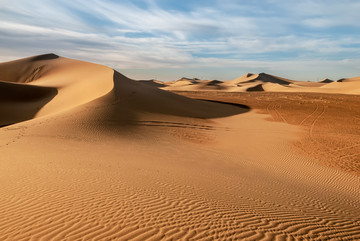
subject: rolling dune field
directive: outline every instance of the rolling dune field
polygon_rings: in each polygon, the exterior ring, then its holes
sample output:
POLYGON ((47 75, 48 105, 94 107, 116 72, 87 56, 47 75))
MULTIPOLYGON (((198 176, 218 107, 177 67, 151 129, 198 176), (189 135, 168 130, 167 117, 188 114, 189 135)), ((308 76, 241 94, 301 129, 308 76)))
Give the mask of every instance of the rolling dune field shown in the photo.
MULTIPOLYGON (((169 92, 148 84, 132 80, 108 67, 48 54, 0 64, 0 183, 0 240, 360 240, 360 219, 359 130, 359 97, 355 95, 321 93, 271 92, 266 90, 246 93, 203 89, 187 91, 173 89, 169 92)), ((213 87, 223 83, 212 81, 213 87)))

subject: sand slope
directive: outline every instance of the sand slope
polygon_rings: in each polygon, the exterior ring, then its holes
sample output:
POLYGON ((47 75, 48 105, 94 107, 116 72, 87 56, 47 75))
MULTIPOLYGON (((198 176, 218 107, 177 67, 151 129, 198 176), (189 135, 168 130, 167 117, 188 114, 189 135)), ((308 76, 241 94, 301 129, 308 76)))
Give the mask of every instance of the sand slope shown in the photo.
POLYGON ((0 63, 0 79, 4 81, 10 82, 27 83, 34 81, 43 76, 48 72, 48 63, 54 62, 48 60, 54 60, 60 57, 54 54, 44 54, 46 55, 41 55, 22 59, 4 63, 0 63))
POLYGON ((0 240, 233 240, 287 240, 360 239, 358 210, 360 206, 359 192, 360 180, 358 176, 312 162, 308 157, 295 152, 290 143, 297 139, 301 130, 289 124, 267 121, 268 115, 260 114, 241 105, 232 105, 195 100, 180 96, 131 80, 107 67, 59 57, 48 59, 35 56, 35 66, 33 59, 20 60, 22 67, 32 74, 39 64, 48 70, 29 81, 29 76, 19 76, 8 70, 0 75, 13 77, 4 81, 0 91, 29 92, 32 97, 17 95, 1 98, 3 107, 8 102, 36 102, 37 112, 17 120, 22 122, 1 128, 0 195, 0 240), (8 81, 24 83, 15 84, 8 81))
POLYGON ((54 97, 57 93, 57 89, 49 87, 43 87, 28 85, 26 85, 0 81, 0 126, 3 126, 20 122, 26 120, 32 119, 39 110, 54 97))
POLYGON ((183 78, 177 81, 162 82, 162 86, 156 86, 165 90, 176 91, 200 91, 204 90, 209 91, 213 90, 214 91, 243 92, 259 91, 278 92, 298 92, 321 93, 344 94, 360 94, 360 84, 359 77, 345 79, 341 79, 336 82, 326 78, 318 82, 306 81, 301 81, 291 80, 284 78, 264 73, 256 74, 248 73, 233 80, 224 81, 214 80, 195 80, 183 78))
POLYGON ((354 94, 360 94, 360 77, 356 77, 354 78, 342 79, 335 82, 330 83, 322 87, 322 88, 325 92, 334 93, 354 94))
POLYGON ((161 81, 158 81, 153 79, 151 80, 137 80, 140 82, 147 85, 155 87, 163 87, 167 86, 161 81))

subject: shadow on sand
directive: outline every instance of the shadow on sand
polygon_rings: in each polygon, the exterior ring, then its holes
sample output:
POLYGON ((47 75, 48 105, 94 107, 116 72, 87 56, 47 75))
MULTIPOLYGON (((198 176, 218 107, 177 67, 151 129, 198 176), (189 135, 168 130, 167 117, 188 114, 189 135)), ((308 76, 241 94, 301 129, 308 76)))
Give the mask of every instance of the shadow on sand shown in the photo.
POLYGON ((122 106, 126 105, 132 109, 154 113, 186 117, 203 118, 207 119, 210 118, 217 118, 230 116, 245 113, 249 111, 250 107, 245 105, 229 103, 217 101, 208 101, 193 99, 170 92, 136 82, 115 71, 114 72, 113 80, 114 82, 114 86, 113 93, 117 101, 121 101, 118 104, 122 106))
POLYGON ((34 86, 32 85, 21 84, 5 82, 0 82, 0 127, 2 127, 28 120, 32 119, 41 108, 49 102, 56 96, 58 92, 56 88, 34 86))

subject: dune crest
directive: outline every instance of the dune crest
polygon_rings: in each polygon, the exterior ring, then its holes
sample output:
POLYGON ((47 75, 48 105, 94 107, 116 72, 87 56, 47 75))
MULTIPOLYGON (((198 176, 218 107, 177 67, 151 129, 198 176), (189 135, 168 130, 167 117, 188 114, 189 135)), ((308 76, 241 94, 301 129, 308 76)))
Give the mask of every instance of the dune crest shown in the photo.
POLYGON ((282 78, 277 76, 270 75, 265 73, 256 74, 249 74, 249 73, 242 76, 239 78, 234 80, 234 82, 239 80, 238 84, 243 83, 248 83, 253 82, 260 81, 264 83, 274 83, 284 85, 288 85, 292 83, 292 81, 287 79, 282 78))
POLYGON ((24 83, 28 83, 36 80, 42 77, 47 72, 48 68, 47 63, 60 57, 54 54, 44 54, 46 55, 41 55, 27 58, 13 61, 0 64, 0 80, 10 82, 24 83))
POLYGON ((318 81, 321 83, 330 83, 334 82, 334 81, 327 78, 322 79, 324 80, 318 81))
POLYGON ((337 80, 337 82, 359 82, 360 80, 360 75, 359 77, 349 78, 345 78, 337 80))
POLYGON ((183 78, 177 81, 163 82, 163 86, 156 86, 165 90, 174 91, 216 91, 220 90, 230 92, 266 91, 271 92, 301 92, 318 93, 341 94, 360 94, 360 78, 358 77, 337 80, 336 82, 326 78, 318 82, 306 81, 300 81, 292 80, 264 73, 255 74, 247 73, 240 77, 233 80, 222 81, 220 80, 203 80, 183 78))
POLYGON ((24 107, 23 103, 15 104, 19 102, 19 98, 28 105, 33 102, 37 102, 27 111, 33 113, 22 118, 18 117, 11 118, 10 114, 4 115, 1 125, 13 123, 17 120, 27 120, 33 117, 39 117, 64 111, 77 107, 95 100, 102 97, 106 99, 111 103, 122 100, 119 105, 150 112, 162 112, 166 114, 204 118, 208 118, 221 117, 240 113, 248 110, 242 110, 226 106, 220 111, 215 108, 217 104, 190 99, 149 86, 130 79, 119 73, 107 67, 99 65, 71 59, 64 58, 53 54, 46 54, 0 64, 0 77, 8 82, 1 82, 3 94, 2 100, 3 108, 9 108, 8 102, 13 102, 16 106, 13 112, 21 115, 17 108, 24 107), (23 84, 11 84, 14 82, 23 84), (47 100, 45 104, 41 100, 47 100), (51 94, 51 102, 49 97, 51 94), (21 70, 19 73, 17 69, 21 70))
MULTIPOLYGON (((331 149, 348 170, 358 170, 358 165, 350 160, 357 158, 358 138, 356 128, 352 128, 350 133, 337 135, 340 128, 331 128, 323 117, 333 118, 333 113, 347 113, 348 103, 357 102, 356 96, 340 96, 341 108, 336 106, 332 95, 279 94, 271 91, 298 88, 296 82, 288 84, 274 83, 274 77, 264 75, 269 81, 258 80, 238 85, 227 85, 224 81, 183 79, 175 83, 194 99, 153 87, 155 81, 145 83, 133 80, 105 66, 65 58, 50 54, 0 64, 0 119, 3 126, 0 130, 0 180, 0 240, 260 240, 359 240, 360 236, 358 211, 360 207, 360 180, 358 175, 314 161, 311 156, 295 151, 293 143, 299 143, 300 147, 330 147, 338 138, 342 146, 331 149), (324 137, 324 131, 331 129, 331 139, 324 137), (263 88, 263 91, 247 91, 250 87, 263 88), (240 88, 244 93, 230 92, 240 88), (305 130, 307 139, 301 138, 305 130)), ((348 120, 356 127, 356 120, 348 113, 348 120)), ((244 78, 260 77, 247 74, 244 78)))

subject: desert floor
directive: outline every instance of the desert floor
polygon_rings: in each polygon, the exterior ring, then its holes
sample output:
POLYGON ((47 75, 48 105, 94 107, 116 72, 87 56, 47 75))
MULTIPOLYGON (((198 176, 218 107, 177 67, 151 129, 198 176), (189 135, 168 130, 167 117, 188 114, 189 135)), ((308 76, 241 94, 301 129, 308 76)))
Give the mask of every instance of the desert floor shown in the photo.
POLYGON ((216 91, 175 91, 178 95, 133 81, 106 67, 50 55, 0 64, 0 109, 1 113, 0 144, 0 240, 360 240, 360 130, 360 99, 358 95, 270 92, 235 93, 216 91))

